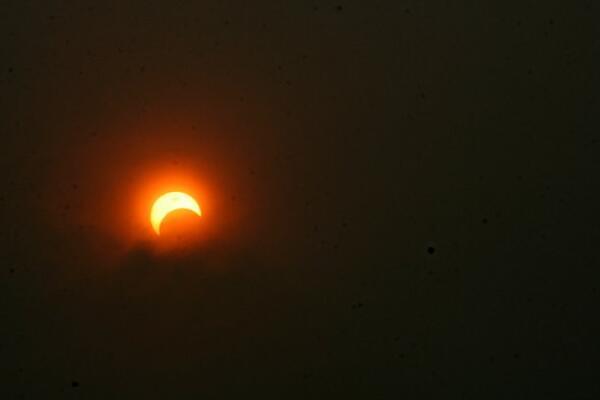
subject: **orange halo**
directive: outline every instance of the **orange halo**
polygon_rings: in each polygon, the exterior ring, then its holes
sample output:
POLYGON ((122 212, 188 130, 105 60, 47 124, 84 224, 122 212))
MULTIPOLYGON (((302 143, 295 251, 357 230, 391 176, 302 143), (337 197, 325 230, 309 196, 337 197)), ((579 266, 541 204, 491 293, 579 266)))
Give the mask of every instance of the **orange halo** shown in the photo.
POLYGON ((150 221, 153 228, 157 235, 160 235, 160 227, 162 222, 167 215, 173 211, 184 209, 194 212, 197 216, 203 216, 199 205, 193 197, 183 192, 168 192, 159 197, 153 204, 150 215, 150 221))

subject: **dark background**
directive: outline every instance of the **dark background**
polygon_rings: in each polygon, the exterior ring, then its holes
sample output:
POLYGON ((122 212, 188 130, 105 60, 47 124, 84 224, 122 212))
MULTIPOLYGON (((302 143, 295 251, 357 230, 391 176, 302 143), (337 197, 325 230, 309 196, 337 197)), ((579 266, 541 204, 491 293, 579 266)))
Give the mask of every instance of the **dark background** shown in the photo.
POLYGON ((0 13, 1 250, 0 291, 0 399, 82 398, 87 399, 290 398, 596 398, 600 394, 599 263, 600 215, 598 119, 600 8, 596 1, 271 1, 110 1, 3 1, 0 13), (132 200, 153 175, 172 169, 196 176, 207 192, 203 239, 184 252, 156 255, 144 220, 136 219, 132 200))

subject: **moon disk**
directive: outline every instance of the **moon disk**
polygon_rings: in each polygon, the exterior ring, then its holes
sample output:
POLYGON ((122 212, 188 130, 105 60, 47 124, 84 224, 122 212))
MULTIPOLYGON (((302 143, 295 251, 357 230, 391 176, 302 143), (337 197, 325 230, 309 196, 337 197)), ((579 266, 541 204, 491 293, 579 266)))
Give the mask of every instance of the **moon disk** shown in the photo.
POLYGON ((156 234, 160 236, 160 227, 162 222, 167 215, 173 211, 182 209, 191 211, 197 215, 202 217, 202 213, 199 205, 193 197, 183 192, 168 192, 159 197, 154 203, 151 210, 150 218, 151 224, 156 234))

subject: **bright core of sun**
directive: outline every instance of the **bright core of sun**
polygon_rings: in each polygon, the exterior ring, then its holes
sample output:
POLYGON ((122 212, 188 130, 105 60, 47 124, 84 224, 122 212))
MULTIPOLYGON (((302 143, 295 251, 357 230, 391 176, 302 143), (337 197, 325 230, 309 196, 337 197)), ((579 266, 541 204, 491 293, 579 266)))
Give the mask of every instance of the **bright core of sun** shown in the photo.
POLYGON ((159 197, 154 203, 151 210, 150 219, 153 228, 157 235, 160 235, 160 227, 162 222, 167 215, 173 211, 184 209, 194 212, 196 215, 201 216, 202 214, 200 207, 194 198, 187 194, 182 192, 169 192, 159 197))

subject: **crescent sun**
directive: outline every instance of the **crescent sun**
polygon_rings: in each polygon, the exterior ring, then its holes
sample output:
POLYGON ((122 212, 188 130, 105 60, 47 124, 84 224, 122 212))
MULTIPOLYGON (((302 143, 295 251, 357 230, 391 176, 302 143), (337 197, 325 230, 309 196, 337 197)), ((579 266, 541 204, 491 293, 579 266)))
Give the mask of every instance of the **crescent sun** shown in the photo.
POLYGON ((162 222, 167 215, 173 211, 183 209, 191 211, 200 217, 202 214, 200 207, 193 197, 183 192, 168 192, 159 197, 154 203, 151 210, 150 218, 151 224, 156 234, 160 236, 160 227, 162 222))

